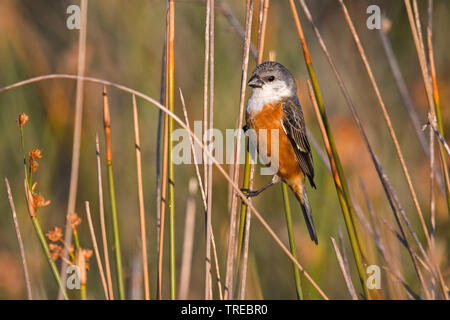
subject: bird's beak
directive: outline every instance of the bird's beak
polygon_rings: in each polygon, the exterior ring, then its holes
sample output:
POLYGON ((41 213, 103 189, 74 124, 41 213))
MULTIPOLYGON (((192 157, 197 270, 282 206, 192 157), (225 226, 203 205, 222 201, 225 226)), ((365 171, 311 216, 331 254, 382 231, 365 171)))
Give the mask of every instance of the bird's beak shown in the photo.
POLYGON ((249 86, 253 88, 262 88, 263 82, 260 78, 255 75, 254 75, 249 79, 248 83, 248 87, 249 86))

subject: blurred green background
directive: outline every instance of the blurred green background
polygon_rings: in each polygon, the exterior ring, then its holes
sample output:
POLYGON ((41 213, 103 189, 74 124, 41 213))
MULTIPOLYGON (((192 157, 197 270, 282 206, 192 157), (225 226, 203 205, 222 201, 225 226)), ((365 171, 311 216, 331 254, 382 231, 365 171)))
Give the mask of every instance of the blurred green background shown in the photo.
MULTIPOLYGON (((10 180, 24 243, 34 298, 56 298, 57 289, 38 242, 27 213, 23 189, 23 166, 16 117, 23 111, 31 117, 25 128, 25 147, 27 151, 38 147, 44 153, 35 177, 39 190, 52 203, 38 212, 44 231, 64 225, 69 186, 76 84, 74 80, 48 80, 0 93, 0 175, 10 180)), ((159 99, 161 64, 164 36, 166 2, 161 0, 90 0, 88 10, 86 75, 117 82, 159 99)), ((388 35, 421 122, 425 124, 428 107, 416 51, 403 1, 357 1, 347 0, 347 4, 390 114, 427 221, 429 221, 429 162, 422 149, 403 105, 377 31, 366 28, 366 7, 376 3, 393 25, 388 35)), ((77 74, 78 32, 66 29, 66 8, 75 1, 1 0, 0 5, 0 88, 34 76, 55 73, 77 74)), ((378 104, 337 0, 306 1, 345 82, 371 142, 420 238, 424 240, 402 171, 378 104)), ((364 181, 377 216, 393 222, 393 216, 369 156, 329 66, 299 5, 297 5, 341 158, 353 197, 367 217, 368 212, 359 179, 364 181)), ((314 149, 317 190, 307 189, 319 237, 319 247, 310 241, 298 204, 292 194, 291 199, 299 260, 330 298, 350 299, 330 241, 341 229, 348 244, 344 223, 331 176, 314 149)), ((131 280, 140 277, 139 225, 131 96, 110 88, 114 167, 127 296, 131 298, 142 298, 142 289, 131 280)), ((182 88, 191 122, 202 119, 205 10, 203 1, 175 0, 175 114, 183 116, 177 88, 182 88)), ((243 41, 217 7, 215 29, 215 128, 222 130, 236 127, 238 113, 243 41)), ((247 298, 296 299, 291 263, 260 224, 252 219, 247 298)), ((76 210, 83 220, 79 230, 82 247, 92 247, 85 215, 84 200, 90 203, 99 242, 98 203, 94 134, 99 133, 102 153, 104 148, 101 86, 87 83, 85 87, 79 182, 76 210)), ((306 85, 307 74, 300 45, 288 1, 272 1, 269 10, 264 59, 274 50, 276 59, 287 67, 296 78, 307 125, 323 149, 322 140, 309 98, 306 85)), ((158 109, 138 98, 140 119, 151 292, 154 298, 156 274, 155 162, 158 109)), ((1 187, 0 208, 0 299, 21 299, 26 297, 19 251, 5 188, 1 187)), ((435 0, 434 4, 433 39, 438 82, 444 127, 449 126, 450 76, 450 3, 445 0, 435 0)), ((228 220, 228 189, 224 178, 214 169, 212 216, 222 279, 225 275, 228 220)), ((282 240, 288 245, 287 232, 280 186, 276 186, 254 199, 255 205, 282 240)), ((200 193, 198 195, 190 298, 202 298, 204 293, 204 223, 200 193)), ((180 266, 188 181, 196 175, 193 165, 175 166, 177 263, 178 271, 180 266)), ((436 246, 445 280, 449 278, 449 219, 444 196, 437 190, 436 246)), ((382 222, 383 234, 390 242, 404 276, 412 288, 419 291, 419 285, 408 254, 382 222)), ((102 299, 103 293, 95 259, 88 274, 88 297, 102 299)), ((229 0, 225 2, 242 26, 245 16, 245 1, 229 0)), ((368 248, 370 264, 384 265, 368 233, 361 227, 368 248)), ((386 281, 387 276, 383 270, 381 296, 388 298, 400 290, 386 281)), ((256 37, 259 1, 255 1, 251 42, 256 46, 256 37)), ((112 246, 109 199, 105 189, 105 212, 112 246)), ((315 299, 320 297, 304 279, 305 298, 315 299)), ((163 297, 168 298, 168 260, 165 261, 163 297)), ((357 275, 348 245, 347 252, 355 285, 359 291, 357 275)), ((426 1, 419 1, 422 23, 426 25, 426 1)), ((270 178, 256 175, 255 187, 267 182, 270 178)), ((249 72, 255 67, 255 60, 250 57, 249 72)), ((102 158, 104 187, 106 188, 106 172, 102 158)))

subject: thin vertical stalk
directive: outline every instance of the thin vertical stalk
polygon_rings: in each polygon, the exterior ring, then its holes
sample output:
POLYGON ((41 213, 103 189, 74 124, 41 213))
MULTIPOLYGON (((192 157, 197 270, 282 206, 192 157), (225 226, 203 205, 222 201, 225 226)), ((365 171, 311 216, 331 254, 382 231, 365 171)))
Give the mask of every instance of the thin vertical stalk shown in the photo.
POLYGON ((85 203, 85 208, 91 237, 95 254, 98 266, 104 292, 105 296, 106 299, 109 300, 107 282, 106 284, 106 279, 104 271, 103 264, 101 260, 97 242, 93 225, 90 209, 89 203, 87 200, 85 203))
MULTIPOLYGON (((161 166, 161 137, 163 126, 163 111, 158 109, 158 119, 156 145, 156 163, 155 170, 156 192, 156 233, 157 237, 156 246, 156 255, 159 262, 160 248, 161 222, 162 199, 161 166)), ((160 92, 159 103, 163 105, 167 104, 166 103, 165 95, 166 87, 166 47, 167 29, 165 33, 163 48, 162 53, 161 73, 160 86, 160 92)), ((159 292, 160 285, 158 280, 157 283, 157 291, 159 292)), ((156 264, 159 266, 159 263, 156 264)))
POLYGON ((30 190, 28 186, 28 182, 24 179, 24 185, 26 197, 27 206, 30 217, 32 221, 33 226, 36 232, 42 248, 45 256, 50 267, 54 277, 58 285, 64 299, 67 300, 69 299, 66 291, 62 281, 61 280, 59 272, 57 267, 55 263, 51 258, 49 248, 46 239, 36 215, 33 198, 30 190))
POLYGON ((405 220, 410 231, 424 255, 425 257, 426 254, 417 238, 407 217, 393 189, 385 172, 371 146, 356 110, 352 102, 348 92, 342 79, 338 72, 336 67, 316 26, 313 21, 310 13, 304 1, 305 0, 299 0, 308 19, 312 25, 317 38, 322 49, 325 54, 342 91, 356 123, 360 131, 361 136, 365 143, 367 148, 370 153, 378 175, 382 184, 397 223, 403 238, 405 239, 405 245, 412 259, 414 266, 422 285, 424 285, 420 271, 416 263, 416 259, 413 254, 413 252, 405 235, 400 216, 405 220))
MULTIPOLYGON (((207 203, 206 196, 202 181, 199 167, 197 159, 197 154, 195 149, 195 145, 191 135, 189 135, 189 140, 194 160, 194 164, 198 183, 200 189, 203 205, 204 210, 207 210, 207 203)), ((219 268, 216 248, 214 238, 214 234, 212 229, 212 225, 210 225, 211 231, 211 239, 212 249, 214 257, 217 277, 217 282, 220 300, 223 300, 223 295, 220 280, 221 282, 220 272, 219 268)), ((180 90, 180 97, 186 124, 188 131, 191 131, 188 117, 184 99, 181 89, 180 90)), ((184 283, 181 280, 180 283, 184 283)), ((184 256, 184 249, 183 254, 184 256)), ((182 297, 182 295, 179 296, 182 297)))
MULTIPOLYGON (((343 0, 339 0, 349 27, 352 34, 361 57, 376 95, 395 147, 404 174, 413 200, 414 205, 417 211, 422 228, 428 245, 431 250, 431 242, 429 234, 411 179, 397 138, 383 100, 380 93, 365 53, 343 0)), ((433 101, 430 98, 431 91, 429 87, 429 81, 427 81, 427 70, 424 56, 423 47, 419 42, 417 30, 415 30, 414 19, 412 15, 411 8, 409 0, 405 0, 405 3, 412 30, 416 48, 418 52, 420 64, 422 70, 429 103, 431 111, 432 112, 433 101)), ((441 287, 445 298, 448 299, 448 294, 442 279, 439 267, 435 260, 433 251, 431 257, 434 264, 434 268, 440 280, 441 287)))
POLYGON ((108 300, 114 300, 114 296, 112 283, 111 270, 109 256, 109 251, 106 231, 106 227, 104 211, 103 189, 102 178, 100 150, 98 134, 97 132, 95 137, 96 147, 97 172, 98 180, 98 186, 99 206, 100 224, 101 228, 103 249, 104 255, 106 274, 107 281, 108 287, 108 300))
MULTIPOLYGON (((294 262, 304 275, 304 276, 324 299, 329 300, 327 296, 302 266, 292 255, 274 231, 254 206, 248 201, 238 185, 234 183, 232 178, 223 167, 207 149, 193 132, 189 130, 186 124, 177 116, 150 96, 138 91, 117 83, 92 77, 82 77, 85 81, 110 86, 137 96, 147 101, 159 109, 163 110, 170 117, 182 128, 187 131, 189 135, 197 145, 201 147, 208 157, 216 167, 218 171, 232 187, 232 190, 237 194, 240 199, 246 203, 253 214, 277 245, 286 255, 290 260, 294 262)), ((0 93, 6 91, 31 83, 42 81, 48 79, 75 79, 80 78, 75 75, 61 74, 49 74, 51 75, 40 76, 28 79, 2 88, 0 88, 0 93)))
MULTIPOLYGON (((240 222, 237 257, 237 266, 239 267, 241 256, 241 250, 243 241, 245 241, 245 245, 241 271, 241 289, 240 295, 241 299, 244 299, 245 293, 246 278, 248 258, 248 247, 250 227, 250 220, 246 218, 249 216, 248 207, 243 203, 241 205, 240 222)), ((260 0, 260 7, 257 38, 258 42, 258 53, 256 59, 256 65, 262 63, 264 50, 264 45, 269 4, 269 0, 260 0)), ((245 158, 244 175, 243 188, 251 190, 253 187, 253 179, 255 167, 255 164, 252 165, 249 150, 249 142, 247 141, 246 155, 245 158)))
MULTIPOLYGON (((288 194, 288 189, 286 183, 282 183, 282 189, 283 199, 285 211, 286 220, 290 247, 290 250, 295 259, 297 259, 296 247, 295 240, 295 236, 293 230, 292 217, 290 204, 288 194)), ((300 270, 293 264, 294 277, 297 296, 298 301, 304 299, 301 285, 301 281, 300 270)))
MULTIPOLYGON (((72 151, 72 157, 70 179, 68 203, 66 214, 70 214, 75 212, 79 173, 79 164, 81 140, 83 111, 83 103, 84 81, 78 78, 76 89, 74 128, 72 151)), ((84 76, 85 72, 86 56, 87 15, 88 7, 88 0, 81 0, 81 27, 79 32, 78 45, 77 76, 84 76)), ((70 222, 67 222, 65 229, 65 243, 71 243, 72 237, 72 230, 70 222)), ((66 272, 67 265, 65 261, 63 261, 61 267, 62 281, 65 282, 67 276, 66 272)), ((62 299, 62 294, 61 290, 58 295, 58 299, 62 299)), ((64 249, 64 257, 67 258, 68 252, 64 249)))
MULTIPOLYGON (((173 155, 172 151, 173 147, 172 135, 173 129, 173 119, 170 117, 168 124, 168 177, 169 181, 168 200, 169 215, 170 255, 170 293, 172 301, 176 299, 176 276, 175 253, 175 191, 173 155)), ((168 48, 167 62, 168 73, 167 71, 168 79, 168 106, 170 111, 174 112, 174 40, 175 34, 174 13, 174 0, 168 0, 169 8, 168 48)))
POLYGON ((317 101, 319 113, 318 116, 318 121, 323 124, 324 128, 322 134, 324 141, 328 145, 327 150, 332 170, 333 178, 341 207, 355 260, 361 285, 363 289, 366 298, 370 300, 370 295, 365 281, 366 275, 363 266, 363 260, 365 260, 364 250, 357 226, 353 205, 349 195, 348 187, 341 163, 337 152, 333 135, 330 128, 321 93, 308 49, 306 43, 294 1, 290 0, 290 6, 296 25, 303 51, 305 61, 312 85, 315 97, 312 102, 317 101))
MULTIPOLYGON (((209 57, 210 55, 209 64, 210 62, 209 71, 209 124, 209 128, 211 133, 214 127, 214 76, 215 32, 215 0, 210 0, 211 4, 210 17, 210 30, 209 57)), ((209 279, 209 289, 210 291, 209 296, 212 300, 212 290, 211 267, 211 248, 212 226, 212 182, 213 176, 212 169, 213 171, 212 163, 208 160, 208 182, 206 191, 207 193, 207 230, 206 244, 207 250, 207 258, 210 261, 209 266, 210 270, 209 271, 210 274, 209 279)))
MULTIPOLYGON (((410 0, 404 0, 417 53, 421 70, 430 111, 437 119, 439 130, 444 134, 440 108, 440 103, 437 85, 432 42, 432 3, 428 2, 428 16, 429 20, 427 30, 428 54, 431 72, 428 71, 425 52, 420 29, 420 19, 418 19, 418 13, 417 4, 414 2, 415 19, 413 16, 410 0)), ((440 145, 441 166, 444 174, 447 200, 448 211, 450 214, 450 181, 446 158, 443 148, 440 145)))
MULTIPOLYGON (((211 266, 210 233, 209 224, 210 226, 210 212, 208 209, 209 197, 209 166, 207 160, 206 154, 204 154, 203 161, 203 167, 204 171, 203 173, 206 197, 207 205, 205 209, 205 262, 205 300, 208 300, 212 299, 211 292, 211 266)), ((206 135, 208 128, 208 104, 209 82, 208 83, 209 76, 210 58, 211 18, 211 0, 206 0, 206 10, 205 33, 205 47, 204 70, 203 115, 203 140, 206 145, 206 139, 210 139, 206 135)))
MULTIPOLYGON (((165 218, 167 194, 167 185, 168 181, 167 177, 168 161, 168 130, 169 116, 165 112, 164 121, 163 151, 161 185, 160 198, 161 198, 159 226, 158 247, 157 253, 158 259, 157 284, 157 298, 158 300, 162 299, 162 294, 163 260, 164 246, 165 218)), ((164 100, 164 106, 167 107, 168 99, 168 76, 167 78, 168 70, 167 66, 168 56, 168 44, 169 14, 168 6, 166 12, 166 27, 164 48, 163 71, 163 75, 161 77, 161 83, 160 100, 164 100)))
POLYGON ((120 245, 119 228, 118 216, 116 202, 116 198, 114 181, 112 155, 111 132, 111 122, 108 99, 106 89, 104 86, 103 95, 103 103, 104 101, 103 110, 104 130, 105 136, 106 158, 107 172, 110 198, 112 219, 113 227, 114 243, 116 267, 116 272, 119 295, 120 300, 125 300, 125 292, 123 279, 122 264, 121 249, 120 245))
POLYGON ((197 181, 194 177, 189 180, 188 191, 188 196, 186 202, 185 227, 184 232, 183 248, 181 262, 180 280, 179 293, 179 299, 184 300, 188 299, 189 290, 191 277, 192 259, 193 253, 193 247, 195 231, 195 222, 196 208, 195 195, 197 191, 198 185, 197 181))
POLYGON ((136 100, 136 96, 132 94, 133 114, 135 137, 136 163, 138 190, 139 212, 140 229, 141 237, 141 246, 142 262, 144 278, 144 292, 145 300, 150 300, 150 294, 149 277, 148 266, 147 245, 146 226, 145 219, 144 196, 143 190, 142 173, 141 150, 140 138, 139 129, 139 121, 136 100))
POLYGON ((5 177, 4 179, 5 181, 8 197, 9 202, 13 219, 15 229, 19 247, 20 251, 22 264, 24 273, 25 284, 27 293, 28 300, 33 300, 32 295, 31 288, 31 284, 27 264, 25 254, 22 238, 17 218, 16 211, 12 194, 8 179, 5 177))
MULTIPOLYGON (((237 247, 236 238, 236 227, 237 213, 236 209, 237 203, 237 197, 232 195, 231 200, 229 219, 229 227, 226 264, 225 289, 224 299, 228 300, 233 298, 233 287, 235 263, 237 247)), ((240 98, 238 124, 239 129, 242 127, 245 98, 249 52, 251 36, 251 27, 253 12, 253 0, 247 0, 246 5, 246 21, 243 60, 241 74, 241 81, 240 98)), ((237 135, 235 160, 233 164, 233 173, 232 180, 235 185, 239 179, 239 155, 241 140, 241 130, 239 130, 237 135)))

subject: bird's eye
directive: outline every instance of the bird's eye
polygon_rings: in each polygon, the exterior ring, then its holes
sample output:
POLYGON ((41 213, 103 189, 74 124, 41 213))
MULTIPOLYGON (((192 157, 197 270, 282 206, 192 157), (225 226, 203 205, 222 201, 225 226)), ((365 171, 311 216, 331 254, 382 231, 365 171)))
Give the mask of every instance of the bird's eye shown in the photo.
POLYGON ((274 81, 275 77, 274 76, 270 76, 269 78, 268 76, 268 81, 270 82, 274 81))

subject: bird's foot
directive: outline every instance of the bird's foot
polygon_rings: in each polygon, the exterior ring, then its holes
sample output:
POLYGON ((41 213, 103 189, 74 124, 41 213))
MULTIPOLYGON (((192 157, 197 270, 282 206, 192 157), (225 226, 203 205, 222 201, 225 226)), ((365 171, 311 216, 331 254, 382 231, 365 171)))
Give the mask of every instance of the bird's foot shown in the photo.
POLYGON ((241 188, 240 191, 244 194, 247 199, 257 196, 260 192, 259 190, 254 191, 246 188, 241 188))

